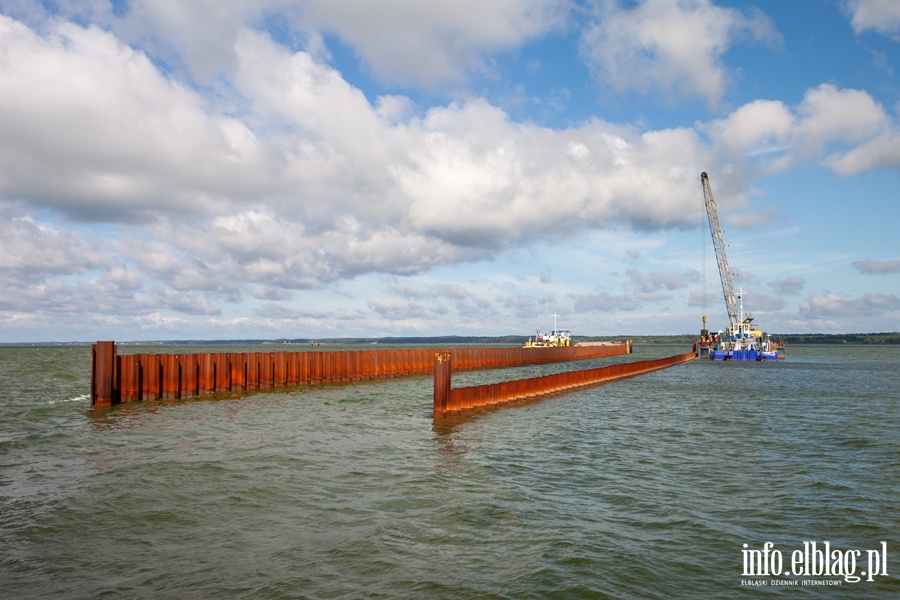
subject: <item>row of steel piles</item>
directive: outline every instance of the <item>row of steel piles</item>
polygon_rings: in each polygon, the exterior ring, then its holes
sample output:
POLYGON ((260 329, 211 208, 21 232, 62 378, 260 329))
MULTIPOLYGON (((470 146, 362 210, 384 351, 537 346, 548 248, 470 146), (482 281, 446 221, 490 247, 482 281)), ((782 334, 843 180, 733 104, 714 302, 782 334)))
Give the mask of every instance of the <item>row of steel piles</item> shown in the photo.
POLYGON ((430 352, 416 349, 380 351, 323 351, 227 353, 153 354, 116 355, 115 343, 99 342, 94 345, 92 375, 92 404, 99 406, 146 400, 173 399, 226 391, 230 392, 251 391, 333 382, 348 382, 427 373, 431 371, 430 352))
POLYGON ((604 346, 575 346, 540 348, 529 348, 517 347, 499 348, 483 347, 454 349, 451 356, 452 370, 469 370, 499 368, 516 366, 542 364, 595 358, 625 354, 630 351, 630 343, 604 346))
MULTIPOLYGON (((102 406, 146 400, 171 399, 221 392, 240 392, 333 382, 347 382, 432 373, 434 349, 353 350, 347 351, 285 351, 234 353, 150 354, 118 355, 116 342, 102 341, 92 345, 91 399, 94 406, 102 406)), ((468 348, 453 351, 454 370, 495 368, 598 357, 624 353, 628 349, 623 345, 602 347, 574 347, 543 349, 499 348, 468 348)))
POLYGON ((659 359, 626 363, 591 369, 581 370, 497 383, 452 389, 452 363, 450 352, 435 353, 435 364, 433 417, 440 418, 470 410, 494 406, 560 392, 574 388, 583 387, 650 372, 682 363, 695 358, 696 352, 687 353, 659 359))

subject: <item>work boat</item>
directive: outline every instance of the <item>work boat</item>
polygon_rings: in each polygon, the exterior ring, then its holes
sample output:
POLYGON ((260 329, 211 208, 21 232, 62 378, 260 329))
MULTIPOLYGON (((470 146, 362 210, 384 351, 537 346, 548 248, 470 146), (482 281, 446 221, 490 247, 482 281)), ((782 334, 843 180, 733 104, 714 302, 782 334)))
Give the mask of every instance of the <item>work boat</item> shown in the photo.
POLYGON ((538 329, 534 338, 529 338, 524 347, 529 348, 554 347, 571 346, 570 332, 567 330, 562 330, 554 329, 550 334, 544 334, 538 329))
POLYGON ((783 352, 784 344, 778 344, 770 340, 768 334, 753 327, 753 317, 749 314, 744 317, 741 297, 742 291, 737 295, 740 302, 740 319, 732 322, 727 332, 721 331, 711 335, 707 333, 701 337, 701 356, 706 345, 708 358, 712 360, 761 361, 777 361, 779 357, 779 349, 783 352))
POLYGON ((562 330, 558 329, 556 319, 558 315, 554 313, 554 327, 550 334, 542 334, 540 329, 536 329, 536 334, 534 338, 529 338, 524 347, 529 348, 562 347, 571 345, 571 339, 569 330, 562 330))

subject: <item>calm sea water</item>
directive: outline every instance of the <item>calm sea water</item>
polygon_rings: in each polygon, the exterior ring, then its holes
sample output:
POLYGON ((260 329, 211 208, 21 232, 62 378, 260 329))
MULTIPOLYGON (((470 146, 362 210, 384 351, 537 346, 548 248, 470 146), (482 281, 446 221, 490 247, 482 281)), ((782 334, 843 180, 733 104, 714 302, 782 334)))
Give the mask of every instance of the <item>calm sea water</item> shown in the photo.
MULTIPOLYGON (((357 384, 332 384, 229 398, 148 403, 90 410, 88 348, 0 348, 0 598, 739 598, 897 598, 900 589, 900 347, 797 346, 779 363, 715 363, 699 360, 643 376, 438 424, 430 417, 432 378, 418 377, 357 384), (835 555, 837 576, 787 575, 793 555, 803 560, 804 542, 835 555), (764 564, 779 576, 747 576, 745 562, 771 542, 764 564), (851 581, 887 550, 877 576, 851 581)), ((453 381, 461 385, 536 375, 551 366, 460 374, 453 381)), ((684 352, 682 347, 638 346, 630 361, 684 352)), ((558 370, 607 364, 592 361, 553 367, 558 370)))

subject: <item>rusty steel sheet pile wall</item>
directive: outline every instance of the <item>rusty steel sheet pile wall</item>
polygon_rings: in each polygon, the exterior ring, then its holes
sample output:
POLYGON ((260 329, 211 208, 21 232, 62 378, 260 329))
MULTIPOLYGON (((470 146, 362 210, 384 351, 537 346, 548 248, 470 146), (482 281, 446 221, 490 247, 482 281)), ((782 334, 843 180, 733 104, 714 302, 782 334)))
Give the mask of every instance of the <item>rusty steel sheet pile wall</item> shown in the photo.
POLYGON ((452 388, 453 358, 450 351, 440 351, 434 355, 434 396, 433 417, 440 418, 483 407, 494 407, 507 403, 559 392, 574 388, 589 386, 646 373, 683 363, 696 358, 696 351, 679 355, 658 359, 619 364, 598 368, 574 371, 498 383, 458 388, 452 388))
MULTIPOLYGON (((353 382, 371 379, 430 374, 434 371, 433 358, 441 350, 418 348, 385 350, 285 351, 231 353, 159 354, 118 355, 115 341, 100 341, 92 346, 91 379, 91 401, 93 406, 103 406, 147 400, 174 399, 221 392, 244 392, 334 382, 353 382)), ((453 370, 472 370, 580 360, 625 354, 631 352, 631 343, 610 346, 543 348, 462 348, 452 350, 453 370)))

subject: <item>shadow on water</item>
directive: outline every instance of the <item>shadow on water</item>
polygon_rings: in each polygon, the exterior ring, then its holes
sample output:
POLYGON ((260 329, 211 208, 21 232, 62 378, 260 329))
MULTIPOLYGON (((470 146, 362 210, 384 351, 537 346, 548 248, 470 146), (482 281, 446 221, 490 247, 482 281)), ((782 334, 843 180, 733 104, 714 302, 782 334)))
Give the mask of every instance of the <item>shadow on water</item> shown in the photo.
POLYGON ((436 444, 441 466, 436 470, 445 474, 456 473, 460 470, 455 460, 465 455, 470 451, 467 442, 474 430, 486 423, 489 416, 508 411, 520 409, 539 404, 551 399, 565 397, 589 388, 604 386, 615 382, 603 382, 592 385, 542 394, 535 397, 515 400, 501 404, 473 408, 441 418, 432 418, 433 439, 436 444))
MULTIPOLYGON (((134 418, 157 414, 166 409, 183 406, 225 403, 234 403, 237 410, 249 402, 262 401, 273 402, 307 392, 318 392, 343 389, 349 390, 362 386, 389 385, 393 382, 418 378, 423 376, 405 376, 392 378, 363 380, 355 382, 327 382, 253 390, 219 391, 178 398, 164 398, 126 402, 104 407, 88 406, 80 411, 97 430, 132 426, 134 418)), ((339 403, 359 402, 358 399, 344 398, 335 401, 339 403)))
MULTIPOLYGON (((207 403, 219 403, 225 401, 236 402, 260 395, 259 391, 245 392, 217 392, 200 396, 196 396, 174 399, 167 399, 149 400, 117 404, 112 406, 102 407, 89 406, 81 411, 94 430, 128 429, 136 426, 148 417, 155 416, 167 409, 179 406, 207 403)), ((289 393, 293 388, 275 390, 264 390, 269 393, 289 393)))
POLYGON ((591 386, 582 386, 568 390, 545 393, 535 397, 514 400, 494 405, 477 407, 466 409, 462 412, 446 416, 447 417, 433 419, 432 431, 439 437, 453 434, 457 428, 475 421, 487 414, 499 411, 515 409, 535 405, 550 399, 565 396, 592 387, 603 385, 609 382, 595 384, 591 386))

